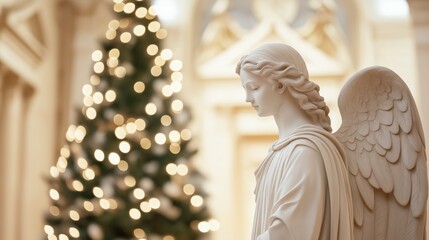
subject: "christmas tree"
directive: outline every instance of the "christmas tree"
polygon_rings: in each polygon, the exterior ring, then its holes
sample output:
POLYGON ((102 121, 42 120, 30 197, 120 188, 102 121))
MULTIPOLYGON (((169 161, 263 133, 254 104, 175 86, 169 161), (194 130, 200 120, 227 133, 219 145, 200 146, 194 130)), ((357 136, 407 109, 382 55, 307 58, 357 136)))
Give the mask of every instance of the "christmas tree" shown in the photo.
POLYGON ((192 165, 190 159, 195 152, 189 145, 192 133, 186 127, 190 119, 190 113, 178 96, 182 86, 181 61, 173 59, 173 51, 162 47, 161 42, 167 35, 167 31, 162 29, 154 8, 148 0, 132 1, 115 0, 113 6, 116 18, 110 21, 101 49, 93 52, 92 57, 94 64, 90 83, 85 85, 82 90, 84 95, 82 113, 74 126, 70 125, 66 134, 66 143, 62 148, 56 165, 51 167, 49 180, 51 204, 47 213, 45 227, 46 239, 122 239, 179 240, 208 239, 208 232, 217 228, 219 224, 214 220, 210 220, 204 200, 204 195, 197 183, 202 178, 192 165))

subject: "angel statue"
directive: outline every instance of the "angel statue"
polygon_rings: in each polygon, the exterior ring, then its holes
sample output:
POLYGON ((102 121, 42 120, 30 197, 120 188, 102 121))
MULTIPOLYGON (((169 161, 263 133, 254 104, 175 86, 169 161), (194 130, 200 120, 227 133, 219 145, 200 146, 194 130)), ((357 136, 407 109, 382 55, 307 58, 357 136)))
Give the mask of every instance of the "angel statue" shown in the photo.
POLYGON ((256 206, 251 240, 316 239, 335 240, 425 239, 426 207, 428 188, 424 138, 421 124, 414 101, 407 87, 398 75, 385 67, 372 67, 362 70, 351 77, 340 93, 339 106, 343 121, 339 130, 332 135, 330 123, 329 110, 319 92, 319 86, 309 80, 306 64, 298 52, 290 46, 279 43, 266 43, 241 58, 236 67, 246 94, 246 99, 261 117, 273 116, 278 128, 279 138, 272 144, 267 156, 255 172, 256 180, 255 196, 256 206))

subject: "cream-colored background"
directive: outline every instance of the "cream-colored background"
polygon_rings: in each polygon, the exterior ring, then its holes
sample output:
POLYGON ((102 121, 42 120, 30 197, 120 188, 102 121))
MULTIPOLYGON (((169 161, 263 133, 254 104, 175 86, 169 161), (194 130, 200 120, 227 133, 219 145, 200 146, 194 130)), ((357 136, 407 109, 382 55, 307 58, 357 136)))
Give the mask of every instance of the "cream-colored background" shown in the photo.
MULTIPOLYGON (((205 187, 210 196, 207 201, 215 218, 220 221, 221 229, 213 234, 213 239, 225 240, 248 239, 252 220, 253 196, 253 170, 264 157, 268 147, 276 137, 273 122, 268 118, 258 118, 244 102, 244 94, 233 69, 240 56, 265 41, 282 41, 290 44, 303 54, 309 66, 311 79, 319 83, 322 92, 331 108, 334 129, 341 124, 335 102, 343 82, 353 72, 368 65, 382 65, 392 68, 407 82, 416 99, 427 136, 429 135, 429 80, 429 38, 429 2, 422 0, 364 0, 312 0, 314 10, 325 10, 325 16, 342 18, 345 28, 328 23, 324 29, 319 21, 306 21, 309 27, 323 29, 312 37, 320 37, 327 32, 337 54, 331 49, 323 49, 302 37, 305 29, 298 30, 286 23, 293 17, 296 4, 306 0, 158 0, 171 19, 163 18, 163 23, 170 33, 164 46, 173 49, 176 58, 183 61, 184 84, 183 98, 192 108, 195 117, 191 125, 194 135, 194 144, 200 150, 194 160, 207 177, 205 187), (252 18, 245 14, 254 11, 252 18), (345 29, 345 38, 339 37, 345 29)), ((55 162, 64 139, 65 130, 75 117, 75 108, 79 108, 82 100, 81 88, 87 81, 92 68, 91 53, 98 48, 99 39, 103 37, 111 16, 109 0, 0 0, 0 239, 38 239, 43 233, 43 215, 48 206, 48 187, 43 178, 48 175, 50 165, 55 162)))

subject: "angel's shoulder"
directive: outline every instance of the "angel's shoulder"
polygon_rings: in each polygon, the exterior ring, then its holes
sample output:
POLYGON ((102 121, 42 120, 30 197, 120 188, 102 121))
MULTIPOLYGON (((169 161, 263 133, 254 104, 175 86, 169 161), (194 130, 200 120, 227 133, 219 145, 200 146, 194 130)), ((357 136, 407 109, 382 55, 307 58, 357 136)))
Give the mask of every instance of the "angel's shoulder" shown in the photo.
POLYGON ((295 140, 290 143, 290 153, 291 159, 294 159, 302 162, 303 161, 313 161, 318 160, 322 158, 322 156, 319 150, 315 144, 310 140, 305 138, 301 138, 295 140))

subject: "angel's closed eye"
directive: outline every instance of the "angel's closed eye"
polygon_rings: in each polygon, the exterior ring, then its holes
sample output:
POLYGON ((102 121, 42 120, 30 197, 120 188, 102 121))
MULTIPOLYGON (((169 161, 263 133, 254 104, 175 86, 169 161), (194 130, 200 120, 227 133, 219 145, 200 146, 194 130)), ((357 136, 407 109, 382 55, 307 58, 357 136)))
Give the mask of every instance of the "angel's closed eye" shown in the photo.
POLYGON ((256 90, 260 87, 256 84, 252 83, 250 84, 247 85, 247 86, 249 90, 256 90))

